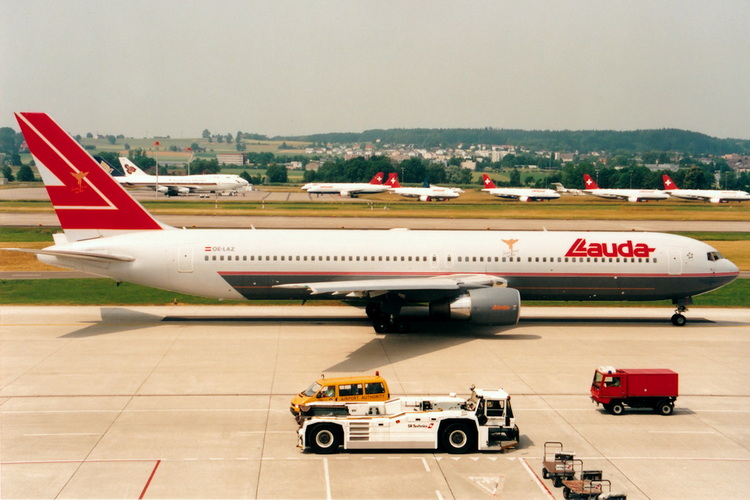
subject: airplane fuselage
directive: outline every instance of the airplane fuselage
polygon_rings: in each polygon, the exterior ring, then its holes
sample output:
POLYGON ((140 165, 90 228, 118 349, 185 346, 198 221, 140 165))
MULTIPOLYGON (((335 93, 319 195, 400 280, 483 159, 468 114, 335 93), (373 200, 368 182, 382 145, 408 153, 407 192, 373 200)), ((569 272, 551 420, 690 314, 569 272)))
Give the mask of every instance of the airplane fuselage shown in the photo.
MULTIPOLYGON (((732 281, 738 274, 737 268, 707 244, 680 236, 657 233, 637 233, 362 230, 193 230, 145 231, 59 245, 49 248, 132 256, 134 260, 126 262, 101 262, 42 255, 40 259, 51 264, 130 282, 191 294, 226 299, 330 299, 330 294, 311 295, 307 290, 275 287, 293 283, 426 277, 456 274, 488 274, 507 280, 507 287, 518 289, 523 300, 634 300, 679 299, 705 292, 732 281)), ((442 290, 414 290, 402 292, 409 301, 429 302, 456 295, 442 290)))

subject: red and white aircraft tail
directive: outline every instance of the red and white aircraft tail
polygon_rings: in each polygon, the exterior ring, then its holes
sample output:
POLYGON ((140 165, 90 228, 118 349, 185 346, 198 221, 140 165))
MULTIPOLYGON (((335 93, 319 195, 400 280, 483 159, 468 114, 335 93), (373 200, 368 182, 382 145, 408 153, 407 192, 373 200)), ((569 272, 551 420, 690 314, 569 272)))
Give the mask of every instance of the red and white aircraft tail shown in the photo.
POLYGON ((390 173, 386 182, 387 185, 392 188, 398 188, 402 187, 398 180, 398 173, 394 172, 390 173))
POLYGON ((493 189, 497 188, 497 186, 487 174, 482 174, 484 189, 493 189))
POLYGON ((16 117, 68 241, 76 241, 127 232, 166 229, 170 227, 158 222, 134 199, 78 143, 45 113, 16 113, 16 117))
POLYGON ((379 185, 383 185, 384 173, 382 172, 377 172, 369 182, 369 184, 379 185))
POLYGON ((600 189, 596 182, 594 180, 590 175, 586 174, 583 175, 584 179, 585 189, 600 189))
POLYGON ((662 177, 664 188, 666 191, 675 190, 679 189, 669 175, 663 173, 662 177))

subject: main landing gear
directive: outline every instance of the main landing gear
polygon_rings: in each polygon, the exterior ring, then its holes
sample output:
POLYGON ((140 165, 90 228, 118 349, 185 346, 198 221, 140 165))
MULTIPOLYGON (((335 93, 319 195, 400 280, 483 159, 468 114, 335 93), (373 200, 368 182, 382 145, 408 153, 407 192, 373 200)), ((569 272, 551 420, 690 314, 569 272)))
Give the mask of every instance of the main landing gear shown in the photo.
POLYGON ((673 300, 673 304, 676 304, 675 314, 671 317, 671 321, 673 325, 682 327, 687 323, 687 319, 682 313, 688 311, 687 305, 692 304, 692 297, 686 297, 688 298, 673 300))
POLYGON ((386 302, 380 303, 371 302, 367 304, 365 309, 368 317, 372 320, 374 330, 378 333, 405 333, 409 331, 409 323, 399 316, 400 306, 396 304, 386 302))

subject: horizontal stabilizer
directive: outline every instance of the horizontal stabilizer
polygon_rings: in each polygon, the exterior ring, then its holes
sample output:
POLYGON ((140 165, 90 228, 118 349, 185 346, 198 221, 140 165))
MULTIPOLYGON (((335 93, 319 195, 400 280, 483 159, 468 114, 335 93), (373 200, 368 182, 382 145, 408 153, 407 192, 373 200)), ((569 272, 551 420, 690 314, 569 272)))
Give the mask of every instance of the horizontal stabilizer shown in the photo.
POLYGON ((47 255, 61 257, 74 258, 86 260, 91 260, 105 262, 117 261, 118 262, 128 262, 136 260, 131 256, 91 252, 76 251, 66 250, 29 249, 27 248, 7 248, 4 250, 16 251, 35 254, 38 255, 47 255))

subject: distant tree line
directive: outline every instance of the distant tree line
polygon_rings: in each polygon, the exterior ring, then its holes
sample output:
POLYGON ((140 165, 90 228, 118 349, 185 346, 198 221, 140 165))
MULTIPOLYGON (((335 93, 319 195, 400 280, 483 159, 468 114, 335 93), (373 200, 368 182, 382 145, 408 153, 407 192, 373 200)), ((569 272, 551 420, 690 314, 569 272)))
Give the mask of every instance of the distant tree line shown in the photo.
POLYGON ((593 130, 585 131, 532 131, 511 129, 482 128, 478 129, 375 129, 357 133, 333 133, 291 137, 275 137, 274 140, 287 140, 345 144, 362 143, 405 144, 420 148, 453 147, 463 144, 514 145, 536 150, 575 152, 607 151, 616 154, 621 153, 630 154, 648 151, 678 151, 694 155, 717 155, 733 153, 742 154, 750 152, 750 139, 720 139, 699 133, 676 129, 641 130, 631 131, 593 130))

